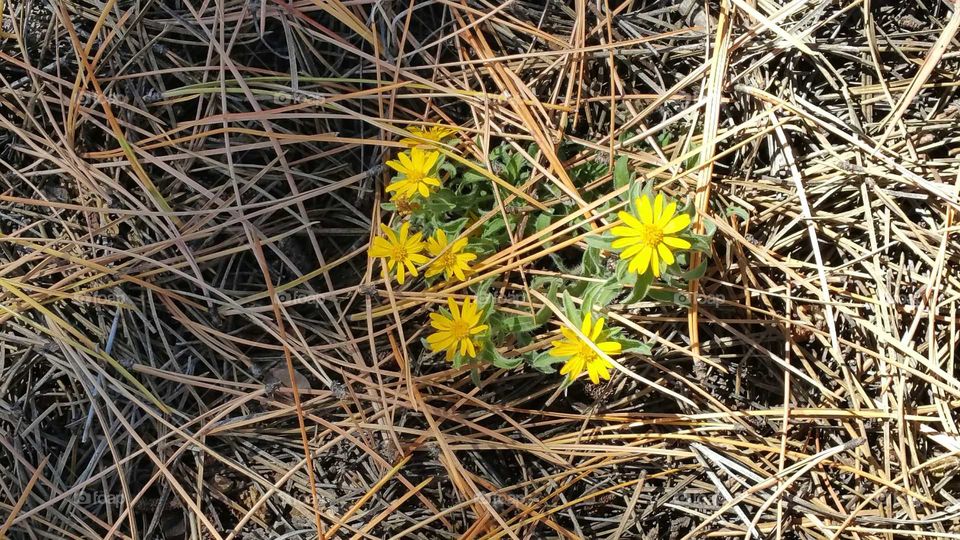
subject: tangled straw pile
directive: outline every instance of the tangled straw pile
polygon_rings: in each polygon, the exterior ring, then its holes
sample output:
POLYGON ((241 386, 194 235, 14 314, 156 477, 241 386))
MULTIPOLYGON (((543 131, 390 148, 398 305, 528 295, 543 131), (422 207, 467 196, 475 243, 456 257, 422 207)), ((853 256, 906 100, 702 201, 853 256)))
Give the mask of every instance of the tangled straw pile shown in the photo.
POLYGON ((0 538, 604 538, 960 538, 958 329, 960 169, 960 15, 953 0, 504 1, 110 1, 103 3, 0 1, 0 538), (499 363, 448 364, 443 347, 429 348, 430 315, 464 293, 444 271, 392 281, 369 252, 388 216, 417 210, 389 195, 421 193, 420 183, 385 191, 394 175, 387 163, 434 127, 450 125, 458 141, 444 153, 457 174, 470 174, 495 206, 464 221, 465 236, 496 228, 497 241, 465 266, 493 277, 472 293, 518 325, 515 340, 493 343, 499 363), (639 183, 689 205, 692 233, 713 233, 708 257, 692 250, 682 286, 659 280, 588 295, 618 264, 617 252, 595 243, 619 223, 613 199, 639 183), (636 345, 598 385, 509 360, 551 349, 567 329, 567 353, 590 332, 537 283, 564 283, 573 307, 597 310, 636 345))

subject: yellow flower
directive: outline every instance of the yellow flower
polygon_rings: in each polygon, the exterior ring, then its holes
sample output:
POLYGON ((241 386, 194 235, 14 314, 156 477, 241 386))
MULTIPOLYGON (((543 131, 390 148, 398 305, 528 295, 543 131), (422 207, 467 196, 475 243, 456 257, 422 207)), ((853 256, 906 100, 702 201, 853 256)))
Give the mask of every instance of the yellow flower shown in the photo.
POLYGON ((479 346, 476 341, 476 336, 487 329, 488 325, 480 324, 481 315, 477 310, 476 302, 467 298, 463 301, 462 310, 451 297, 448 301, 451 317, 436 313, 430 313, 431 325, 436 331, 426 338, 431 349, 435 352, 446 351, 446 361, 451 361, 458 352, 463 356, 475 358, 479 346))
MULTIPOLYGON (((611 379, 608 369, 613 366, 609 361, 603 358, 592 348, 588 342, 582 339, 571 329, 564 327, 560 329, 565 338, 552 341, 553 348, 549 351, 551 355, 560 358, 570 357, 559 372, 563 375, 568 375, 571 381, 578 377, 585 369, 588 373, 589 377, 594 384, 598 384, 601 378, 607 380, 611 379)), ((581 328, 581 332, 601 351, 609 355, 618 354, 621 350, 621 344, 614 341, 596 342, 603 330, 604 320, 601 316, 593 325, 591 313, 585 313, 581 328)))
MULTIPOLYGON (((452 135, 455 131, 450 128, 442 126, 433 126, 428 129, 414 126, 407 129, 411 134, 431 142, 442 142, 442 140, 452 135)), ((400 140, 400 142, 412 148, 419 146, 429 146, 430 143, 409 137, 400 140)))
POLYGON ((691 243, 675 235, 690 225, 690 216, 686 214, 676 214, 677 203, 672 201, 664 207, 664 196, 658 193, 652 204, 649 195, 645 195, 635 200, 640 216, 635 216, 621 210, 618 215, 625 225, 614 227, 611 233, 618 238, 612 242, 613 249, 623 249, 619 258, 631 260, 627 269, 632 272, 645 273, 649 267, 655 276, 660 277, 660 260, 669 265, 675 262, 674 250, 691 248, 691 243))
POLYGON ((416 265, 423 264, 429 260, 425 255, 421 254, 425 247, 425 243, 421 241, 422 233, 418 232, 409 236, 410 222, 404 222, 400 229, 399 234, 384 224, 380 223, 380 228, 386 237, 375 237, 369 251, 370 257, 385 258, 388 270, 392 270, 396 267, 397 282, 402 285, 405 280, 405 267, 414 276, 418 275, 416 265))
POLYGON ((439 179, 429 174, 440 158, 440 153, 435 151, 427 152, 419 148, 413 148, 408 152, 398 154, 399 161, 393 160, 387 161, 387 165, 403 176, 390 183, 386 188, 387 192, 396 191, 396 195, 400 197, 411 198, 418 193, 425 198, 429 196, 431 187, 439 187, 441 184, 439 179))
POLYGON ((476 254, 462 252, 467 245, 469 240, 462 238, 454 241, 452 245, 448 244, 446 233, 439 228, 433 237, 427 239, 427 249, 430 256, 437 259, 427 267, 426 278, 442 273, 447 280, 455 276, 461 281, 466 279, 465 272, 470 271, 469 262, 477 258, 476 254))

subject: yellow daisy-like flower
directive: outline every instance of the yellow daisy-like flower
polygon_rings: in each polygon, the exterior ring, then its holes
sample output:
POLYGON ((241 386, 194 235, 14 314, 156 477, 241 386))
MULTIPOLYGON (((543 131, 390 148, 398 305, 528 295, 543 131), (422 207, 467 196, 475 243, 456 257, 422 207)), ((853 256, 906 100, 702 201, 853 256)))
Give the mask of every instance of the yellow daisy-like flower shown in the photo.
POLYGON ((614 227, 611 232, 617 239, 612 242, 613 249, 624 249, 620 254, 621 259, 630 260, 628 271, 644 274, 651 267, 654 276, 660 277, 660 260, 669 265, 675 262, 674 251, 691 248, 691 242, 675 236, 690 224, 690 216, 686 214, 676 214, 677 203, 672 201, 665 205, 663 194, 657 194, 652 203, 648 194, 636 199, 639 217, 622 211, 617 214, 625 225, 614 227))
MULTIPOLYGON (((560 329, 565 338, 552 341, 553 348, 549 351, 551 355, 560 358, 570 357, 559 372, 563 375, 568 375, 571 381, 587 370, 590 380, 597 385, 601 379, 610 380, 609 368, 613 366, 609 361, 601 357, 587 342, 582 339, 571 329, 564 327, 560 329)), ((609 355, 620 353, 622 347, 619 342, 611 341, 597 342, 603 330, 604 320, 601 316, 593 323, 591 314, 586 312, 581 327, 581 332, 601 351, 609 355)))
POLYGON ((446 351, 446 361, 451 361, 458 352, 463 356, 475 358, 479 347, 476 341, 476 336, 487 329, 488 325, 480 323, 481 314, 477 310, 476 302, 466 297, 460 309, 452 298, 447 298, 451 317, 436 313, 430 313, 431 325, 436 331, 426 338, 430 348, 435 352, 446 351))
POLYGON ((426 278, 442 273, 447 280, 455 276, 462 281, 466 279, 465 273, 470 270, 469 262, 477 258, 476 254, 462 252, 469 242, 465 237, 454 241, 450 246, 446 233, 439 228, 433 237, 427 239, 427 250, 431 257, 437 258, 434 262, 429 265, 426 272, 426 278))
POLYGON ((428 146, 434 142, 439 143, 456 132, 453 129, 442 126, 434 126, 425 129, 417 126, 413 126, 406 129, 412 134, 423 139, 426 139, 431 142, 426 142, 412 138, 403 138, 400 142, 412 148, 420 146, 428 146))
POLYGON ((398 197, 411 198, 418 193, 425 198, 430 195, 431 188, 438 187, 442 184, 438 178, 429 174, 439 159, 440 153, 435 151, 427 152, 419 148, 413 148, 408 152, 399 153, 398 160, 387 161, 386 165, 403 175, 389 184, 386 188, 387 192, 395 191, 398 197))
POLYGON ((414 276, 418 275, 416 266, 426 263, 429 259, 421 253, 425 249, 425 244, 422 240, 422 233, 409 234, 410 228, 409 222, 404 222, 400 229, 399 233, 381 223, 380 228, 385 237, 375 237, 369 251, 370 257, 385 258, 388 270, 396 270, 397 282, 402 285, 405 280, 406 269, 414 276))

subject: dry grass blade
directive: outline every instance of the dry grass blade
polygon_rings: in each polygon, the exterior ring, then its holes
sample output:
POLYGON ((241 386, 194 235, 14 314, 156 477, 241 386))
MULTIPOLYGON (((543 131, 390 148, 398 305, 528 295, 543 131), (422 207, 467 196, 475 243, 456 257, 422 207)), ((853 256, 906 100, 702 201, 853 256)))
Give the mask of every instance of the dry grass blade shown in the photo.
POLYGON ((253 539, 739 538, 826 539, 960 538, 960 365, 960 227, 960 8, 947 0, 569 0, 400 0, 35 2, 0 0, 0 538, 253 539), (653 280, 650 289, 616 274, 619 249, 608 243, 640 182, 692 208, 694 229, 713 235, 681 281, 653 280), (511 328, 493 347, 498 363, 450 364, 430 347, 431 315, 475 297, 511 328), (382 229, 421 218, 428 203, 442 227, 457 229, 404 284, 369 253, 382 229), (416 143, 442 153, 436 197, 400 204, 384 187, 395 177, 389 162, 416 143), (575 336, 585 354, 610 361, 611 379, 570 383, 535 360, 565 334, 575 336), (588 308, 636 346, 615 355, 587 338, 577 318, 588 308), (463 239, 476 251, 463 280, 424 275, 463 239), (413 128, 453 131, 438 143, 413 128))

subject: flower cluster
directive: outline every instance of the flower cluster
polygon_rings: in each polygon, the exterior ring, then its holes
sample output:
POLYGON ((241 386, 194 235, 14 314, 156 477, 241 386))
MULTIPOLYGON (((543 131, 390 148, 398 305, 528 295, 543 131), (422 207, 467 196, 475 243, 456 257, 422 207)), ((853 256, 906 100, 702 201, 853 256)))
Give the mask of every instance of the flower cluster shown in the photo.
MULTIPOLYGON (((423 231, 410 234, 411 223, 406 220, 400 227, 399 232, 383 224, 379 227, 385 236, 374 238, 368 254, 372 257, 383 259, 387 270, 394 273, 399 284, 404 284, 407 273, 414 276, 419 276, 418 266, 425 264, 432 258, 424 274, 429 278, 442 274, 446 280, 465 280, 470 268, 470 262, 476 259, 476 255, 466 250, 469 243, 468 238, 459 238, 450 243, 446 231, 437 227, 432 237, 423 242, 423 231), (425 249, 430 258, 423 254, 425 249)), ((441 153, 432 147, 453 135, 454 131, 448 127, 435 126, 428 129, 413 127, 408 130, 413 137, 404 138, 400 141, 411 148, 398 154, 397 159, 387 161, 387 165, 397 173, 386 189, 399 214, 414 214, 423 208, 421 202, 427 200, 442 184, 439 171, 442 160, 441 153)))
MULTIPOLYGON (((455 152, 454 129, 442 126, 409 129, 410 136, 400 140, 407 148, 386 164, 396 173, 386 188, 391 200, 382 207, 403 219, 396 229, 380 223, 381 235, 373 238, 368 255, 381 260, 386 271, 402 286, 409 276, 423 276, 432 291, 441 291, 456 282, 467 282, 468 291, 459 302, 447 294, 445 307, 430 313, 430 326, 423 345, 457 367, 468 365, 478 382, 478 365, 485 363, 510 370, 524 363, 546 372, 559 372, 568 384, 583 376, 595 385, 610 379, 614 370, 624 370, 616 358, 626 353, 650 354, 651 346, 621 335, 623 329, 607 324, 611 315, 604 316, 605 307, 614 302, 628 305, 646 298, 683 305, 675 291, 686 291, 686 281, 703 275, 704 263, 692 269, 688 251, 709 252, 709 237, 690 233, 691 209, 638 181, 628 171, 625 157, 618 160, 613 182, 626 199, 608 201, 597 208, 598 215, 617 215, 608 234, 588 236, 579 266, 566 268, 564 259, 545 251, 543 261, 553 261, 557 272, 542 267, 523 285, 501 278, 471 279, 472 264, 483 255, 503 252, 517 236, 525 238, 577 210, 560 200, 547 209, 530 210, 518 200, 511 203, 496 195, 496 185, 505 183, 528 190, 533 167, 517 153, 506 150, 505 144, 491 151, 487 163, 460 171, 446 160, 470 165, 455 152), (562 301, 564 317, 553 323, 557 333, 540 330, 558 315, 554 302, 536 302, 527 289, 539 289, 539 296, 562 301), (514 305, 495 305, 493 290, 499 295, 514 293, 514 305), (505 212, 494 212, 509 204, 514 205, 505 212), (578 275, 587 279, 571 280, 569 275, 578 275), (481 173, 494 170, 498 178, 481 173), (610 261, 617 261, 614 276, 610 261), (516 308, 518 298, 525 309, 516 308)), ((609 170, 606 165, 588 164, 570 175, 589 184, 609 170)), ((548 201, 559 194, 545 190, 531 195, 548 201)), ((535 147, 526 152, 535 156, 535 147)))

